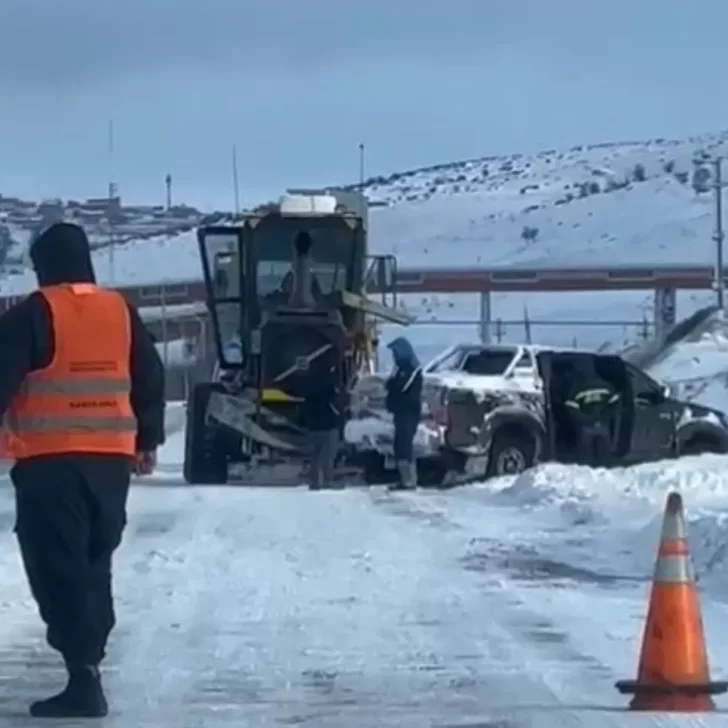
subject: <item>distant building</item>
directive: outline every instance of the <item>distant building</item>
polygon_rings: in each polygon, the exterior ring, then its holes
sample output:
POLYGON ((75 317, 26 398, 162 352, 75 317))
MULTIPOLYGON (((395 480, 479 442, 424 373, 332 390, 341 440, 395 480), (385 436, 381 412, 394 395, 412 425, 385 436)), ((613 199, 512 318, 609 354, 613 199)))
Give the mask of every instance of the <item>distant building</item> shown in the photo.
POLYGON ((115 197, 95 198, 87 199, 81 206, 82 213, 91 215, 93 217, 98 219, 98 213, 101 213, 101 217, 106 217, 109 221, 116 222, 122 218, 122 207, 120 195, 115 197))
POLYGON ((162 205, 143 205, 124 207, 120 196, 114 194, 110 197, 90 198, 84 201, 74 200, 64 201, 58 198, 46 199, 37 204, 6 195, 0 195, 0 228, 4 225, 30 232, 32 238, 52 223, 66 220, 82 225, 88 234, 94 248, 102 247, 108 244, 112 231, 117 242, 166 235, 175 235, 194 228, 203 218, 203 214, 194 208, 182 204, 173 206, 168 210, 162 205))

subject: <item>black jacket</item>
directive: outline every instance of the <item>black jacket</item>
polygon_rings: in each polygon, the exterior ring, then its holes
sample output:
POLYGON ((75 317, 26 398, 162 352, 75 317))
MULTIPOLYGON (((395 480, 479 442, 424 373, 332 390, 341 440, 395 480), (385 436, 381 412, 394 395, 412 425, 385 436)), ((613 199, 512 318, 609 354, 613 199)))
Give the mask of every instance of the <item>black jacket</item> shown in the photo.
POLYGON ((303 418, 305 427, 313 431, 324 431, 338 429, 343 423, 345 400, 338 383, 335 367, 322 369, 320 368, 312 369, 308 378, 303 407, 303 418))
MULTIPOLYGON (((0 418, 4 414, 28 373, 48 366, 54 354, 54 337, 50 310, 43 296, 36 292, 0 316, 0 418)), ((153 450, 164 442, 164 368, 151 338, 134 307, 129 305, 131 328, 130 372, 131 376, 131 404, 138 424, 137 449, 141 451, 153 450)), ((50 227, 32 243, 30 254, 40 287, 67 283, 96 283, 87 237, 80 227, 66 223, 59 223, 50 227)))
POLYGON ((604 414, 608 406, 615 404, 619 397, 619 393, 608 383, 596 376, 585 376, 576 378, 571 385, 565 398, 564 403, 568 408, 579 412, 584 415, 597 418, 604 414))
POLYGON ((400 365, 386 383, 386 409, 392 414, 395 419, 404 418, 420 419, 421 409, 423 382, 423 375, 420 367, 404 366, 400 365))

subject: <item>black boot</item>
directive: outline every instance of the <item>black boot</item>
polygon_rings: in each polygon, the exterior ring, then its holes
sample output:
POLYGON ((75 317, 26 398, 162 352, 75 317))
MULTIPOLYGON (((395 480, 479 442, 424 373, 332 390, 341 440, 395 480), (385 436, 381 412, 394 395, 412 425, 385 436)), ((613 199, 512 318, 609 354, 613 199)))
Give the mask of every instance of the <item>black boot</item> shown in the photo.
POLYGON ((108 712, 108 707, 102 686, 98 667, 85 665, 77 667, 68 667, 69 677, 67 685, 61 693, 47 699, 34 702, 30 707, 30 714, 34 717, 57 718, 93 718, 106 716, 108 712))

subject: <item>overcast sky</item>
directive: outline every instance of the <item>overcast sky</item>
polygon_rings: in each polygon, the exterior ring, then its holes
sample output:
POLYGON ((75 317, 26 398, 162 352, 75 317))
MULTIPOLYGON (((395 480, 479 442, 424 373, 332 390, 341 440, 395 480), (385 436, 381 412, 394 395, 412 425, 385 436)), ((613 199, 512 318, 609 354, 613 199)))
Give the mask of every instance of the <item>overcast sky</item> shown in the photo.
POLYGON ((583 142, 685 135, 724 128, 728 123, 724 30, 728 25, 728 1, 719 0, 446 0, 0 0, 0 192, 32 196, 102 196, 112 173, 127 201, 164 201, 164 174, 172 173, 175 197, 206 207, 232 207, 231 147, 237 143, 244 202, 275 196, 285 186, 353 181, 358 177, 358 143, 367 144, 367 173, 380 173, 462 158, 573 145, 583 142), (109 119, 114 125, 114 158, 107 152, 109 119))

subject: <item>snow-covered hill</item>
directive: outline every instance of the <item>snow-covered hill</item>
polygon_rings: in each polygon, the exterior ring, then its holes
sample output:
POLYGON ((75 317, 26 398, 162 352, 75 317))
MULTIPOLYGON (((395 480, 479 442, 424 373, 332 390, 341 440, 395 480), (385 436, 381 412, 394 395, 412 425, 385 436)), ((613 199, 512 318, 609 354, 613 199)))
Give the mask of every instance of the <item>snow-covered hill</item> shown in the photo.
MULTIPOLYGON (((370 246, 373 252, 395 252, 403 265, 555 265, 659 263, 710 263, 713 246, 711 239, 713 210, 710 193, 697 194, 691 185, 695 158, 728 152, 728 132, 681 140, 661 140, 580 146, 564 151, 549 150, 532 156, 487 157, 373 178, 364 185, 369 198, 382 204, 371 211, 370 246)), ((199 278, 200 268, 194 233, 186 233, 172 238, 162 237, 121 245, 115 251, 113 277, 107 250, 94 256, 101 281, 142 284, 199 278)), ((598 294, 494 296, 494 317, 519 320, 527 307, 531 319, 635 320, 650 312, 651 298, 642 294, 598 294)), ((414 337, 428 342, 432 336, 423 324, 431 319, 476 319, 475 299, 437 296, 406 301, 420 316, 421 333, 414 337)), ((597 329, 586 325, 580 331, 533 326, 535 338, 560 343, 598 344, 607 339, 634 339, 638 327, 623 325, 597 329)), ((26 292, 35 284, 31 272, 0 277, 0 293, 26 292)), ((681 316, 706 303, 707 295, 685 294, 678 301, 681 316)), ((438 344, 476 335, 474 325, 449 328, 438 344)), ((505 337, 520 338, 524 333, 518 325, 505 326, 505 337)))
POLYGON ((728 322, 724 314, 718 313, 697 335, 677 344, 664 359, 650 369, 650 373, 657 378, 676 385, 680 397, 686 400, 699 402, 728 412, 728 322))
POLYGON ((366 189, 371 198, 386 202, 389 206, 374 215, 372 240, 396 251, 412 264, 439 264, 451 258, 455 247, 460 264, 508 265, 513 264, 558 265, 578 263, 635 263, 708 261, 711 253, 712 206, 709 194, 696 195, 691 184, 695 158, 728 152, 728 132, 682 141, 661 140, 576 147, 566 152, 547 151, 532 157, 518 155, 469 161, 369 180, 366 189))

